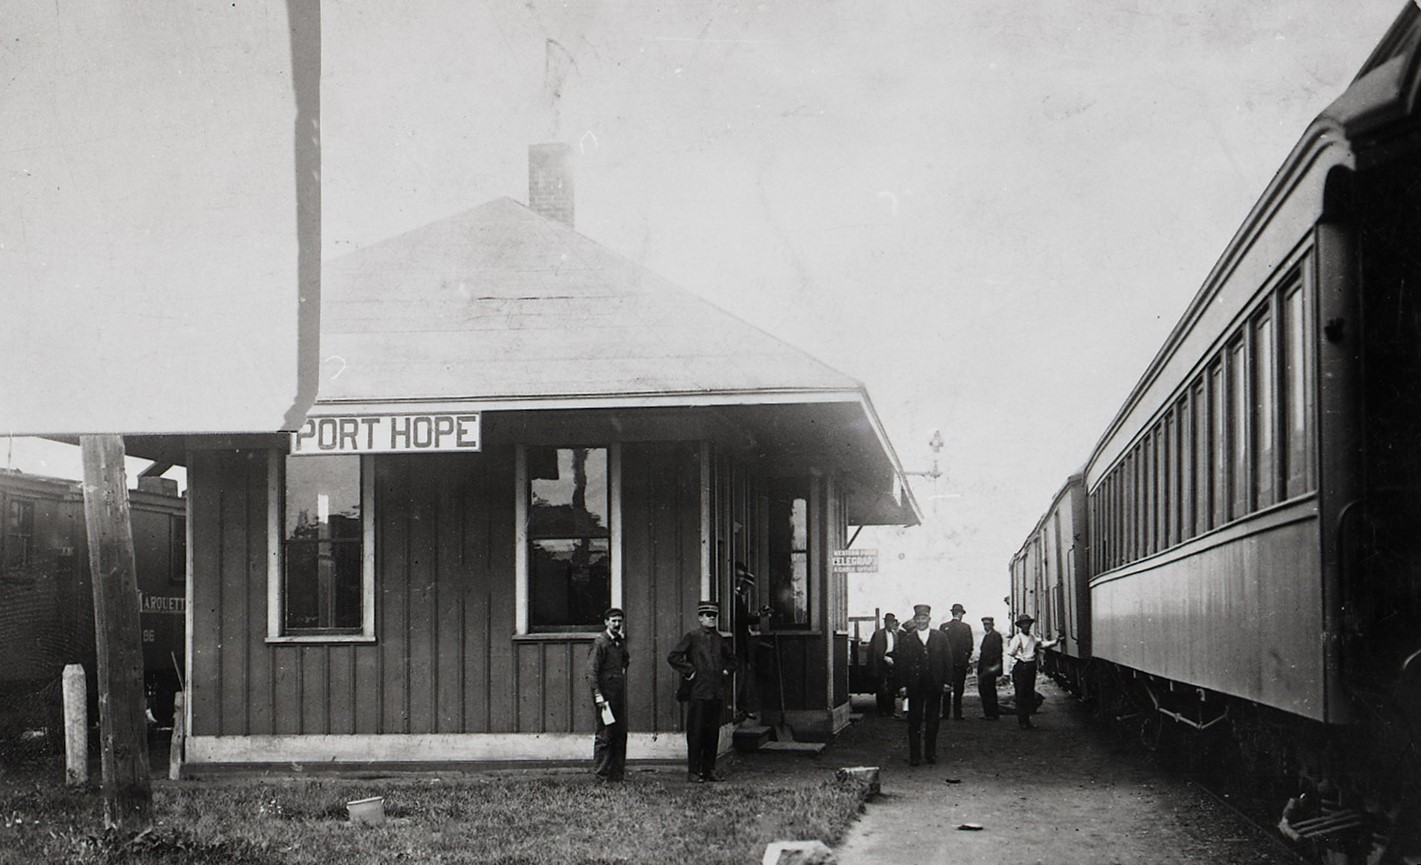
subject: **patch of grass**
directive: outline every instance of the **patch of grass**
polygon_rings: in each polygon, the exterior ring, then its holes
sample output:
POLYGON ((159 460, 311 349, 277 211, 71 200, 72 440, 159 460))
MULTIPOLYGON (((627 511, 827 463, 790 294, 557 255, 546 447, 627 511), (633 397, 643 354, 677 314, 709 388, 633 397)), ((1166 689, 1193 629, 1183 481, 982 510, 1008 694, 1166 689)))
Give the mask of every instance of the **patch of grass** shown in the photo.
POLYGON ((716 865, 756 861, 770 840, 816 838, 836 844, 860 811, 867 791, 862 784, 835 780, 807 786, 695 785, 641 781, 603 787, 572 777, 462 777, 450 779, 302 780, 191 782, 161 786, 154 791, 155 828, 136 839, 102 831, 100 794, 44 784, 0 793, 0 863, 64 862, 87 865, 312 865, 409 862, 469 865, 646 865, 676 862, 716 865), (356 826, 347 821, 345 802, 374 795, 384 796, 387 820, 382 826, 356 826))

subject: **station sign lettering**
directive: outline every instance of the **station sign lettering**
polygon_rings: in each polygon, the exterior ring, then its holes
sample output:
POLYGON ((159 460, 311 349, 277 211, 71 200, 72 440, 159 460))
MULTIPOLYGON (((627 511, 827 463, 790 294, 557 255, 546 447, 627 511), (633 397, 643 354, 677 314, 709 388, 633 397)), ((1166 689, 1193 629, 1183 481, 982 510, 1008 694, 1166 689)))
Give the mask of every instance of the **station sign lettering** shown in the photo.
POLYGON ((291 454, 296 455, 319 455, 463 451, 479 451, 481 447, 481 415, 477 413, 462 414, 363 415, 308 418, 300 430, 291 433, 291 454))
POLYGON ((876 573, 878 569, 878 549, 859 549, 857 550, 835 550, 832 554, 832 570, 841 573, 876 573))

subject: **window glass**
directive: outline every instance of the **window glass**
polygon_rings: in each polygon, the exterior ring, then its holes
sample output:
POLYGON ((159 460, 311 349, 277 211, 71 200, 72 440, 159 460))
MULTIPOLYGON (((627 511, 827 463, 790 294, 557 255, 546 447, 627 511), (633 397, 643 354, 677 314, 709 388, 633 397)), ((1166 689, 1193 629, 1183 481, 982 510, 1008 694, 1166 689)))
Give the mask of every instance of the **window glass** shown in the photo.
POLYGON ((1209 369, 1209 403, 1212 420, 1211 429, 1211 453, 1210 496, 1212 504, 1211 527, 1222 526, 1227 520, 1228 434, 1229 429, 1226 408, 1223 367, 1221 362, 1215 362, 1209 369))
POLYGON ((1249 470, 1250 418, 1248 392, 1248 382, 1245 347, 1242 340, 1236 340, 1229 348, 1228 355, 1229 361, 1228 365, 1230 450, 1230 503, 1229 518, 1234 519, 1244 516, 1249 510, 1250 475, 1249 470))
POLYGON ((4 567, 6 571, 17 570, 30 566, 33 562, 34 504, 32 500, 15 498, 10 500, 6 509, 3 544, 4 554, 4 567))
POLYGON ((528 471, 529 625, 531 631, 600 630, 603 613, 611 604, 611 537, 608 462, 607 448, 529 448, 526 453, 528 471))
POLYGON ((1286 484, 1286 495, 1290 497, 1305 492, 1308 488, 1308 433, 1307 366, 1304 295, 1300 288, 1288 293, 1284 300, 1282 339, 1282 354, 1285 371, 1283 403, 1285 448, 1284 453, 1285 468, 1283 474, 1286 484))
POLYGON ((285 470, 283 633, 292 634, 319 632, 358 632, 363 624, 363 537, 360 457, 354 456, 287 456, 285 470))
POLYGON ((1276 390, 1276 366, 1272 315, 1265 315, 1255 321, 1253 355, 1253 461, 1255 480, 1256 507, 1263 508, 1276 502, 1275 491, 1275 418, 1277 405, 1276 390))
POLYGON ((1203 379, 1195 382, 1192 389, 1190 427, 1192 439, 1194 508, 1191 535, 1202 534, 1210 529, 1211 504, 1209 492, 1210 464, 1209 407, 1203 379))
POLYGON ((769 502, 769 548, 771 605, 774 611, 773 625, 777 627, 806 627, 810 625, 808 556, 809 536, 808 483, 800 480, 782 480, 772 484, 769 502))

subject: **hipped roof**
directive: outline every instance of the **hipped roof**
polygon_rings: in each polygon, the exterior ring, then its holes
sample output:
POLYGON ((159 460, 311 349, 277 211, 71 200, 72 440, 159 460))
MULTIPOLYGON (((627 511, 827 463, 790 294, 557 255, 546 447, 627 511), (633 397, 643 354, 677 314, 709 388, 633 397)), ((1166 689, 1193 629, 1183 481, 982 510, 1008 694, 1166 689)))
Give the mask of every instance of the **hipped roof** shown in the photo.
POLYGON ((554 220, 542 216, 506 197, 329 261, 323 269, 320 403, 381 401, 395 396, 410 400, 484 400, 760 392, 864 392, 858 382, 554 220))
MULTIPOLYGON (((861 383, 556 221, 505 197, 324 263, 321 304, 321 380, 313 414, 467 404, 489 410, 648 407, 759 406, 782 415, 788 405, 837 404, 847 410, 817 416, 827 427, 811 437, 804 426, 789 435, 800 444, 848 456, 859 479, 850 501, 856 524, 916 524, 921 517, 897 458, 861 383)), ((766 423, 764 433, 779 437, 776 423, 766 423)))

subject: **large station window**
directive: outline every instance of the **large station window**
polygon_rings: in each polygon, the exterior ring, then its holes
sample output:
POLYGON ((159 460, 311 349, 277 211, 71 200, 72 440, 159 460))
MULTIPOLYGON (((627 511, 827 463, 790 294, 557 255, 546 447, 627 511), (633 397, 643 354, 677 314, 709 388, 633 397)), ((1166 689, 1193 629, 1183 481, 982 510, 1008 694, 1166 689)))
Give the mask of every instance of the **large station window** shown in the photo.
POLYGON ((373 566, 367 554, 367 480, 363 474, 361 456, 286 456, 280 483, 284 491, 280 520, 281 556, 274 609, 278 621, 271 638, 314 639, 373 638, 373 566))
POLYGON ((774 627, 808 627, 810 623, 809 538, 809 502, 808 483, 802 480, 782 479, 772 482, 768 504, 769 530, 768 535, 771 605, 774 611, 774 627))
POLYGON ((598 447, 527 447, 525 455, 526 476, 527 626, 530 632, 596 631, 602 627, 602 614, 612 603, 612 506, 608 448, 598 447))

